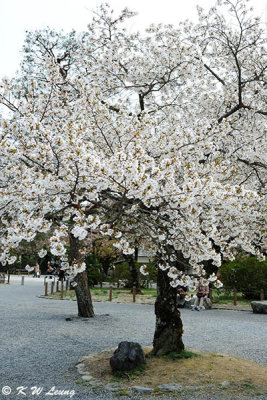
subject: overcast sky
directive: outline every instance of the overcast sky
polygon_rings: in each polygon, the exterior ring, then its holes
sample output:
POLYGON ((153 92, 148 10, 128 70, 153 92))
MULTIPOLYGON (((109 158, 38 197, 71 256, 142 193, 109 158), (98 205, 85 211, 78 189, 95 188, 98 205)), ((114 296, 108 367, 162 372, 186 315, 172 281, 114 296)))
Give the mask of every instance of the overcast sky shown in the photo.
MULTIPOLYGON (((73 29, 80 31, 86 30, 87 23, 91 18, 91 11, 95 9, 97 5, 105 1, 101 0, 4 0, 0 0, 0 79, 4 76, 10 77, 15 74, 20 62, 20 54, 25 36, 25 31, 39 29, 49 26, 57 30, 69 31, 73 29)), ((120 10, 126 6, 132 10, 136 11, 140 14, 131 21, 130 29, 135 30, 135 29, 142 30, 152 23, 175 23, 187 18, 196 19, 196 5, 198 4, 204 8, 208 8, 214 4, 216 0, 124 0, 112 0, 104 2, 111 4, 114 10, 120 10)), ((257 15, 261 15, 266 24, 266 8, 267 0, 251 0, 250 3, 254 8, 257 15)))

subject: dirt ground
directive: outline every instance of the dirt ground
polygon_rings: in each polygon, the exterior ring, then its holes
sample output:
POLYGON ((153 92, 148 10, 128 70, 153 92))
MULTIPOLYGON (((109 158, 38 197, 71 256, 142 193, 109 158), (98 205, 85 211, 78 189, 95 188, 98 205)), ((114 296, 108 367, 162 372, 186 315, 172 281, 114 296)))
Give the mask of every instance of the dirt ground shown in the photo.
POLYGON ((111 368, 109 364, 109 360, 114 351, 105 352, 94 355, 84 361, 87 371, 95 378, 103 380, 107 383, 117 381, 125 388, 133 385, 151 387, 157 390, 157 386, 166 383, 176 383, 182 386, 204 386, 213 385, 220 386, 224 382, 228 382, 226 389, 229 394, 237 393, 262 394, 267 393, 267 367, 259 365, 251 361, 232 356, 213 353, 206 353, 194 351, 198 356, 188 359, 174 360, 163 358, 152 358, 148 356, 151 349, 147 348, 145 351, 147 358, 147 362, 145 370, 141 372, 131 372, 122 376, 113 375, 111 368))

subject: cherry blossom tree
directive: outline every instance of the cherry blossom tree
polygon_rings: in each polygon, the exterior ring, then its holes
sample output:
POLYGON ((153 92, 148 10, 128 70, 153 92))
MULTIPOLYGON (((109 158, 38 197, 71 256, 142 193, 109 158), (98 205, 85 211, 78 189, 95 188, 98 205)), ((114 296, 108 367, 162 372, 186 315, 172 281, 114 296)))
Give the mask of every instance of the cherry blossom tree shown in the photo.
MULTIPOLYGON (((66 267, 75 275, 79 316, 94 316, 83 260, 86 252, 83 243, 92 231, 116 239, 115 245, 126 255, 134 254, 136 241, 148 243, 158 262, 158 295, 155 307, 156 321, 153 354, 158 355, 183 350, 181 317, 176 308, 176 287, 180 284, 196 288, 197 276, 206 276, 202 262, 209 259, 219 268, 223 257, 234 259, 237 246, 261 258, 266 236, 266 204, 264 195, 266 163, 266 99, 263 94, 266 83, 266 53, 260 21, 250 16, 243 1, 224 3, 231 19, 229 23, 220 11, 220 2, 207 15, 199 8, 199 24, 182 23, 178 28, 171 26, 152 26, 143 34, 131 34, 124 28, 124 21, 134 14, 125 9, 117 18, 107 5, 102 6, 89 25, 87 34, 77 35, 67 59, 71 61, 62 73, 62 63, 56 53, 43 52, 43 80, 31 73, 22 86, 18 80, 1 82, 1 102, 12 111, 12 117, 1 120, 1 262, 11 262, 10 251, 23 240, 32 241, 38 232, 51 232, 51 253, 61 257, 66 267), (194 278, 186 273, 188 263, 193 268, 194 278), (70 259, 66 260, 66 244, 71 248, 70 259)), ((204 282, 221 286, 214 274, 204 282)))

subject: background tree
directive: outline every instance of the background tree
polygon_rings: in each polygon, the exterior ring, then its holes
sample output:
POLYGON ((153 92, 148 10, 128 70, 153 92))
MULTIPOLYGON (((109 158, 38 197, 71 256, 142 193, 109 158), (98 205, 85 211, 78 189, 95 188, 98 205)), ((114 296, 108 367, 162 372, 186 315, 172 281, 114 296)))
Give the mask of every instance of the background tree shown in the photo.
POLYGON ((226 262, 221 266, 220 271, 221 276, 224 286, 225 290, 233 291, 234 287, 237 291, 242 293, 246 298, 251 299, 260 299, 260 292, 262 288, 265 294, 267 291, 267 261, 259 262, 256 257, 252 257, 248 255, 240 254, 235 261, 226 262))

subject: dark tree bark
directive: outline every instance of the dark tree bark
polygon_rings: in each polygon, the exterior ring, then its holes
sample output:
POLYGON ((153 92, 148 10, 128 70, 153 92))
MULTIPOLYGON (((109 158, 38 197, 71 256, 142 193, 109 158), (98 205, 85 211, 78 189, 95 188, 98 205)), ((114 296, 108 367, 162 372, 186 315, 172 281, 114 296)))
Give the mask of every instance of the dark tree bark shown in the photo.
POLYGON ((79 274, 78 274, 76 278, 77 286, 75 287, 75 291, 77 300, 78 310, 78 316, 86 318, 90 318, 95 316, 92 302, 90 290, 88 286, 88 282, 87 275, 86 271, 83 272, 79 274))
POLYGON ((157 287, 157 297, 155 305, 156 322, 156 326, 153 343, 153 349, 151 354, 155 356, 162 356, 174 352, 179 353, 185 348, 182 340, 183 328, 182 322, 180 317, 180 313, 177 309, 176 303, 177 301, 177 289, 170 287, 169 278, 166 271, 158 270, 157 287))
POLYGON ((133 288, 135 285, 136 289, 136 294, 142 294, 140 282, 140 278, 138 268, 136 264, 138 259, 138 247, 135 247, 135 251, 134 255, 125 256, 125 258, 128 264, 129 264, 130 272, 130 278, 127 285, 130 289, 131 287, 131 292, 133 292, 133 288))
MULTIPOLYGON (((75 288, 76 298, 77 298, 78 314, 80 317, 89 318, 95 316, 92 302, 90 290, 88 284, 87 274, 85 270, 84 272, 78 274, 75 278, 77 285, 75 288)), ((69 235, 70 245, 70 262, 81 261, 81 256, 79 250, 79 240, 70 233, 69 235)))

